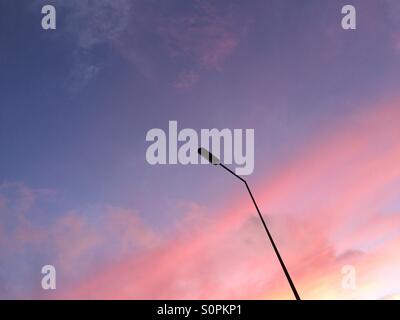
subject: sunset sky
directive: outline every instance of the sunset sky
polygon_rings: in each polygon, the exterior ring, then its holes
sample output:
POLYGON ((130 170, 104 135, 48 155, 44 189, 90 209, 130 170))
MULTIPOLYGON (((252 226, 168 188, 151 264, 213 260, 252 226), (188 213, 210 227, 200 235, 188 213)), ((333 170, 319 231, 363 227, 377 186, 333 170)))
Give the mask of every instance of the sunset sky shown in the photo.
POLYGON ((0 299, 290 299, 294 298, 243 184, 218 167, 207 165, 150 165, 146 160, 146 133, 154 127, 168 131, 168 121, 177 120, 179 128, 255 129, 255 172, 245 177, 303 299, 400 299, 400 59, 400 2, 396 0, 304 0, 194 1, 174 0, 49 0, 17 1, 5 0, 0 2, 0 299), (57 30, 41 29, 41 7, 49 3, 57 8, 57 30), (357 30, 343 30, 341 8, 350 3, 357 9, 357 30), (57 290, 42 290, 42 266, 51 264, 57 270, 57 290), (343 288, 342 267, 355 267, 356 288, 343 288))

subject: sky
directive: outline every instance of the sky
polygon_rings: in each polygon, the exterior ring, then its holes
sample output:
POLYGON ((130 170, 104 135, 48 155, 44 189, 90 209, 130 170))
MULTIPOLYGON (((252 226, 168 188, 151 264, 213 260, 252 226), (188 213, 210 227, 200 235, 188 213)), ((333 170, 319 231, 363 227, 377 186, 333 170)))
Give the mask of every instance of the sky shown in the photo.
POLYGON ((49 0, 21 1, 1 0, 0 11, 0 299, 290 299, 294 298, 243 184, 220 168, 206 165, 150 165, 146 160, 146 133, 153 128, 168 130, 168 121, 176 120, 179 128, 243 128, 255 129, 255 165, 253 173, 245 178, 249 184, 302 299, 400 299, 399 254, 400 241, 400 3, 396 0, 306 1, 282 0, 223 1, 83 0, 49 0), (56 6, 57 30, 41 29, 41 7, 47 4, 56 6), (57 290, 41 289, 41 267, 50 264, 56 266, 57 290), (343 30, 341 8, 350 2, 357 10, 357 30, 343 30), (355 270, 355 287, 349 288, 342 285, 346 266, 355 270))

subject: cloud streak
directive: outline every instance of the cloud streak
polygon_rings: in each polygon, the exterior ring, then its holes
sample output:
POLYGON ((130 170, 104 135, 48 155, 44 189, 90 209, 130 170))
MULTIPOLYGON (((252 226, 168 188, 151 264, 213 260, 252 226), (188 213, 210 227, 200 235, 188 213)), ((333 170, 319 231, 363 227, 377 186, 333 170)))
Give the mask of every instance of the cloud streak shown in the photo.
MULTIPOLYGON (((107 205, 97 205, 67 212, 44 227, 36 224, 32 216, 37 202, 49 192, 30 189, 23 184, 5 183, 0 189, 2 227, 0 233, 2 255, 26 257, 28 247, 31 253, 46 252, 41 261, 56 264, 61 278, 69 285, 55 294, 57 298, 158 299, 191 298, 208 299, 292 298, 291 293, 250 201, 245 195, 236 198, 235 202, 213 210, 190 205, 185 218, 175 229, 161 235, 144 224, 135 210, 107 205)), ((400 182, 400 131, 398 124, 400 117, 399 100, 388 103, 378 103, 351 117, 343 124, 335 124, 328 132, 305 145, 301 153, 282 164, 275 176, 266 183, 261 182, 255 189, 257 199, 293 278, 303 298, 378 298, 392 296, 400 286, 394 279, 400 262, 394 253, 400 242, 400 204, 396 200, 393 184, 400 182), (341 288, 341 268, 346 264, 353 265, 357 271, 357 289, 352 292, 341 288), (387 292, 389 286, 394 292, 387 292)), ((33 292, 33 297, 45 297, 38 289, 33 292)))
MULTIPOLYGON (((392 288, 399 285, 394 279, 400 261, 393 256, 400 239, 400 232, 398 228, 399 212, 394 209, 388 215, 381 211, 383 206, 390 204, 389 197, 392 184, 400 179, 400 157, 399 100, 387 104, 379 103, 373 106, 360 117, 356 114, 345 123, 335 126, 327 136, 319 137, 304 148, 303 152, 283 166, 281 171, 270 182, 258 186, 256 195, 282 253, 303 298, 378 298, 388 295, 385 291, 390 282, 392 288), (347 291, 341 287, 341 267, 346 264, 354 265, 358 273, 357 290, 347 291), (380 274, 382 269, 391 270, 384 275, 380 274)), ((244 198, 228 207, 222 208, 223 214, 212 214, 216 219, 206 219, 200 215, 194 224, 193 219, 154 248, 125 259, 119 263, 104 268, 73 290, 61 297, 96 298, 134 298, 159 299, 192 298, 210 299, 215 298, 243 299, 250 298, 292 298, 290 291, 248 199, 244 198), (196 228, 200 221, 203 228, 196 228)))

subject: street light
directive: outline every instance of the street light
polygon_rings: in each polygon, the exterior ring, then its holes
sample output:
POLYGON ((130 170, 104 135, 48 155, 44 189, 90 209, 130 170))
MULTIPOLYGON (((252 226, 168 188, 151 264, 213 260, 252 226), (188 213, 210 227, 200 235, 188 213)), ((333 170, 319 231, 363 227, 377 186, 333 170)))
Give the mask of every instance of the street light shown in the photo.
POLYGON ((259 218, 260 218, 265 230, 274 250, 287 279, 292 290, 296 300, 301 300, 301 299, 286 267, 281 256, 269 231, 262 215, 261 214, 256 202, 250 189, 246 181, 224 165, 220 161, 220 160, 204 148, 199 148, 198 153, 203 157, 207 159, 211 164, 220 166, 240 180, 244 183, 249 194, 257 211, 259 218))

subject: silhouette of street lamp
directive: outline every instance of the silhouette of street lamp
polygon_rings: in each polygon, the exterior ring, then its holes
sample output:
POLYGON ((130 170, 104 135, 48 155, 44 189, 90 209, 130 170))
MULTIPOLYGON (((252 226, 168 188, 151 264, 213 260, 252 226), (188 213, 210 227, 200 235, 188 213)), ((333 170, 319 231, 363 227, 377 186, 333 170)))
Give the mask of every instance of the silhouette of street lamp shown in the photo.
POLYGON ((259 218, 260 218, 269 239, 282 268, 292 290, 296 300, 301 300, 301 299, 286 267, 275 243, 269 231, 262 215, 261 214, 257 204, 249 187, 246 181, 224 165, 220 161, 220 160, 211 153, 204 148, 199 148, 198 153, 203 157, 208 160, 211 164, 220 166, 244 183, 249 194, 257 211, 259 218))

